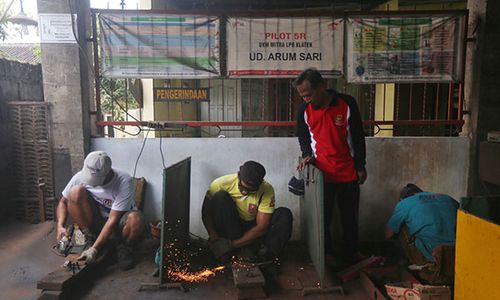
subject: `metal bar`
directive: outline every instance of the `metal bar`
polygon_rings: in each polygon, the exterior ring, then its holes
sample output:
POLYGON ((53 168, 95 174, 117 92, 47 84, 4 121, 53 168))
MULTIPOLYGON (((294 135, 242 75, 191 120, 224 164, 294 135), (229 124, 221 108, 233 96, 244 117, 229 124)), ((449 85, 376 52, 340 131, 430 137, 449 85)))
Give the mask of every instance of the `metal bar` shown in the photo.
POLYGON ((412 120, 412 104, 413 88, 413 83, 410 83, 410 87, 409 104, 409 118, 407 119, 412 120))
POLYGON ((395 119, 398 120, 399 118, 399 112, 400 96, 400 84, 398 83, 394 84, 396 85, 396 115, 395 119))
POLYGON ((375 85, 373 84, 370 85, 369 102, 369 117, 372 119, 374 119, 373 110, 373 101, 374 89, 375 85))
MULTIPOLYGON (((115 108, 114 101, 115 103, 114 96, 114 91, 112 90, 110 90, 111 108, 111 116, 112 120, 115 120, 115 108)), ((110 79, 113 80, 115 79, 110 79)))
MULTIPOLYGON (((195 127, 202 126, 254 126, 279 127, 296 126, 296 121, 245 121, 241 122, 237 121, 226 121, 222 122, 218 121, 161 121, 149 122, 143 121, 139 122, 135 121, 101 121, 96 123, 97 126, 137 126, 160 125, 168 126, 171 125, 182 125, 195 127)), ((446 124, 457 125, 461 125, 465 122, 462 120, 402 120, 386 121, 364 120, 362 125, 441 125, 446 124)))
MULTIPOLYGON (((208 120, 211 120, 211 112, 210 114, 211 108, 211 102, 208 102, 208 120)), ((209 94, 211 94, 211 81, 212 80, 208 79, 208 86, 209 94)), ((217 108, 217 105, 216 106, 217 108)))
POLYGON ((279 109, 279 102, 280 94, 279 85, 279 81, 276 79, 274 79, 275 86, 274 89, 275 113, 274 121, 276 121, 280 120, 279 109))
POLYGON ((457 120, 462 120, 462 105, 463 89, 463 84, 461 83, 459 83, 458 104, 458 107, 457 120))
POLYGON ((462 58, 461 67, 460 82, 462 83, 464 82, 465 72, 466 55, 467 51, 467 44, 468 24, 468 11, 467 9, 464 17, 465 19, 462 26, 463 34, 464 37, 462 47, 462 53, 463 57, 462 58))
POLYGON ((405 125, 409 126, 416 125, 444 125, 448 124, 453 125, 463 125, 464 121, 462 120, 407 120, 385 121, 378 121, 366 120, 362 122, 365 125, 405 125))
POLYGON ((212 16, 216 15, 231 16, 254 16, 261 17, 310 16, 332 16, 336 17, 355 16, 386 16, 384 15, 396 16, 415 15, 430 16, 451 15, 466 15, 469 10, 426 10, 404 11, 372 11, 368 12, 364 11, 348 11, 336 13, 331 10, 321 9, 296 10, 292 11, 274 10, 256 10, 252 11, 234 10, 174 10, 170 9, 162 10, 158 9, 148 10, 142 9, 130 11, 124 11, 120 9, 91 9, 91 13, 126 13, 130 14, 131 12, 143 14, 161 14, 184 15, 195 15, 212 16))
POLYGON ((386 103, 386 83, 384 83, 383 89, 384 87, 383 100, 383 116, 382 120, 385 120, 386 103))
POLYGON ((262 89, 261 106, 261 118, 264 119, 265 119, 265 95, 268 90, 267 87, 268 82, 266 79, 262 79, 262 89))
POLYGON ((226 79, 221 79, 221 90, 222 96, 222 120, 225 121, 225 93, 224 80, 226 79))
POLYGON ((9 101, 8 100, 7 105, 11 105, 20 106, 18 105, 25 106, 49 106, 49 104, 48 102, 36 101, 9 101))
MULTIPOLYGON (((93 47, 94 69, 95 95, 96 103, 96 117, 97 121, 102 121, 101 100, 100 90, 101 90, 100 80, 99 61, 99 55, 98 48, 97 33, 96 12, 92 12, 92 39, 93 47)), ((102 135, 104 133, 103 128, 98 128, 98 133, 102 135)))
MULTIPOLYGON (((236 110, 235 116, 235 120, 238 121, 238 105, 239 107, 238 102, 239 104, 238 99, 239 101, 238 96, 238 88, 239 82, 237 79, 235 82, 236 87, 235 90, 236 88, 235 94, 236 92, 235 98, 236 96, 236 103, 235 101, 236 105, 235 111, 236 110)), ((240 91, 241 93, 241 90, 240 91)))
POLYGON ((167 229, 165 225, 165 221, 164 219, 165 213, 165 209, 167 209, 165 206, 165 186, 167 171, 166 169, 163 169, 162 174, 163 183, 162 194, 161 217, 161 226, 160 247, 160 251, 159 274, 159 280, 160 284, 161 284, 165 283, 164 272, 168 270, 166 270, 168 266, 165 266, 164 255, 165 257, 165 250, 163 246, 164 244, 165 246, 166 239, 165 234, 167 229))
POLYGON ((292 102, 293 104, 293 94, 292 79, 290 79, 288 85, 289 89, 288 106, 288 121, 291 121, 293 117, 292 113, 293 107, 292 102))
POLYGON ((129 116, 128 109, 128 80, 129 79, 125 78, 125 95, 125 120, 128 121, 128 114, 129 116))
MULTIPOLYGON (((252 101, 251 102, 252 91, 252 87, 251 89, 253 79, 248 79, 248 90, 247 105, 247 109, 249 113, 247 115, 245 119, 248 119, 253 117, 251 113, 252 111, 253 113, 253 109, 251 105, 252 101)), ((243 118, 242 119, 243 121, 243 118)))
POLYGON ((423 102, 422 115, 422 119, 425 119, 426 100, 426 93, 427 87, 427 83, 424 83, 423 94, 423 102))
POLYGON ((440 83, 437 83, 436 97, 435 102, 436 100, 435 107, 435 119, 439 119, 439 107, 440 91, 440 83))
POLYGON ((344 15, 347 16, 368 16, 366 17, 375 16, 385 16, 383 15, 397 16, 402 15, 400 16, 410 15, 414 16, 415 15, 429 16, 450 15, 450 14, 457 15, 464 15, 468 14, 468 10, 462 10, 418 10, 396 11, 368 11, 370 12, 364 11, 346 11, 344 15))
POLYGON ((448 85, 448 99, 447 104, 447 120, 450 120, 451 114, 452 99, 453 87, 453 83, 450 82, 448 85))

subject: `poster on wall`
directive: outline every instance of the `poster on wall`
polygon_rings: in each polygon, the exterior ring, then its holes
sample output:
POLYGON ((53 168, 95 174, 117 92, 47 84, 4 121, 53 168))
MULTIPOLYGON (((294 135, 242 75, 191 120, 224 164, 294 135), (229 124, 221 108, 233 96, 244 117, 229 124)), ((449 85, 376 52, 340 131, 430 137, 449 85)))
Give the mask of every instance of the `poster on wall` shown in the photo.
POLYGON ((77 31, 77 15, 65 14, 39 14, 39 23, 40 43, 77 43, 74 35, 77 31))
POLYGON ((219 21, 217 17, 151 14, 142 14, 124 12, 119 14, 103 13, 99 15, 102 68, 102 75, 106 77, 133 78, 208 78, 220 76, 219 57, 219 21))
POLYGON ((226 31, 227 35, 228 58, 227 63, 227 73, 229 77, 296 77, 304 68, 315 67, 326 77, 338 77, 342 75, 343 57, 343 19, 328 17, 307 18, 303 17, 285 18, 241 18, 228 18, 226 31))
POLYGON ((348 17, 346 24, 346 47, 345 51, 346 59, 346 72, 347 81, 351 83, 405 82, 432 82, 455 81, 460 79, 461 69, 463 37, 462 25, 464 16, 418 16, 414 15, 400 16, 364 16, 348 17))

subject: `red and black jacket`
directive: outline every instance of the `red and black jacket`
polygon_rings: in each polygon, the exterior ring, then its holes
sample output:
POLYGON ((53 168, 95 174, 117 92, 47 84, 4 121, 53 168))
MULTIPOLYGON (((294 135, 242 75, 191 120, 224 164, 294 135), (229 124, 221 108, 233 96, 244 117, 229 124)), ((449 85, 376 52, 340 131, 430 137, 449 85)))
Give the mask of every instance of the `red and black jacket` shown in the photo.
POLYGON ((324 174, 325 182, 348 182, 357 180, 357 171, 365 170, 366 156, 365 135, 362 125, 361 117, 355 98, 345 94, 340 94, 333 90, 328 90, 332 97, 329 107, 314 110, 310 104, 304 103, 299 107, 297 123, 297 135, 302 153, 302 157, 311 156, 315 156, 315 164, 324 174))

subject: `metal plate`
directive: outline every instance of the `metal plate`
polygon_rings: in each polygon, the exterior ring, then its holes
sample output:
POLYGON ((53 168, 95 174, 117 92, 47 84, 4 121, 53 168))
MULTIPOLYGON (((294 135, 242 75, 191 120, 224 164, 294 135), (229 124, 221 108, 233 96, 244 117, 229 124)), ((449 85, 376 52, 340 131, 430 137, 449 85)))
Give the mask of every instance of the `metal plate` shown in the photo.
POLYGON ((323 287, 325 282, 325 267, 324 214, 323 191, 323 175, 321 171, 312 165, 308 165, 301 175, 305 182, 305 189, 304 198, 300 203, 301 222, 302 234, 302 239, 306 241, 311 260, 318 274, 320 281, 321 287, 323 287))
POLYGON ((161 221, 161 234, 160 261, 160 283, 164 283, 164 270, 167 266, 164 266, 164 248, 167 243, 174 243, 178 245, 189 241, 189 223, 190 201, 190 184, 191 158, 189 157, 163 170, 163 192, 161 221))

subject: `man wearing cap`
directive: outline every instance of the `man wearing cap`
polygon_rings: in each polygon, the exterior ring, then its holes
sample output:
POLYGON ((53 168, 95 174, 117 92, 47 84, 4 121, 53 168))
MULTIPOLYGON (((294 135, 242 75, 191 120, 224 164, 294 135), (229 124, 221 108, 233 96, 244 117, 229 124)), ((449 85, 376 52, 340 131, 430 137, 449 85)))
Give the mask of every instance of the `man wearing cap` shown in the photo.
POLYGON ((93 151, 85 159, 83 169, 74 175, 64 189, 56 211, 57 221, 57 240, 68 234, 65 228, 66 219, 69 214, 74 222, 81 228, 85 236, 85 249, 79 258, 89 264, 95 261, 99 252, 111 237, 120 242, 117 246, 120 267, 125 270, 134 267, 134 261, 130 246, 139 240, 144 229, 142 215, 138 210, 133 210, 134 200, 134 189, 133 178, 125 172, 112 167, 111 158, 103 151, 93 151))
POLYGON ((240 168, 238 173, 226 175, 215 179, 210 185, 204 199, 202 210, 202 219, 209 236, 210 248, 217 259, 227 259, 234 249, 242 259, 255 260, 257 252, 262 260, 277 257, 290 238, 292 229, 292 213, 288 208, 282 207, 275 209, 275 200, 274 189, 264 178, 266 172, 264 167, 259 163, 254 161, 247 161, 240 168))

